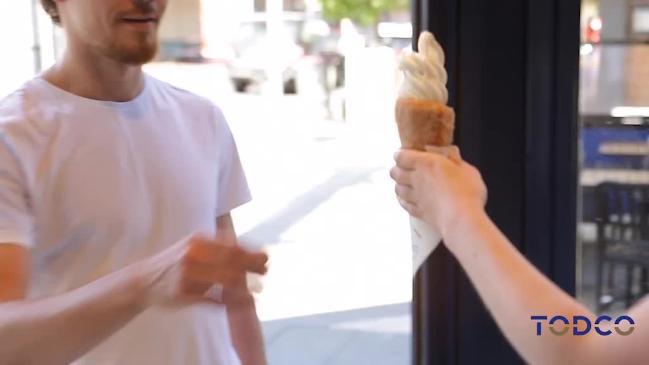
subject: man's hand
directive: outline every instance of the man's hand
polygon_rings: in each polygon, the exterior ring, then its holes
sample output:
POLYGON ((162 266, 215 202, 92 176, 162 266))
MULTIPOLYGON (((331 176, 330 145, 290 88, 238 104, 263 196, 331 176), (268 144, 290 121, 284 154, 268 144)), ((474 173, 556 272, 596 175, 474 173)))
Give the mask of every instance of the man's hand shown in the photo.
POLYGON ((9 243, 0 243, 0 302, 20 300, 26 296, 29 278, 30 255, 28 249, 21 245, 9 243))
POLYGON ((456 146, 445 148, 429 147, 427 152, 423 152, 411 150, 400 150, 395 155, 396 166, 390 171, 390 175, 396 183, 395 189, 400 205, 413 216, 421 219, 429 224, 444 237, 448 231, 462 216, 477 210, 482 210, 486 202, 487 192, 485 185, 477 169, 462 160, 456 146))
POLYGON ((219 299, 205 295, 214 288, 231 290, 245 290, 245 286, 240 285, 245 281, 246 272, 252 272, 262 274, 266 272, 267 255, 263 253, 254 253, 235 245, 226 245, 204 235, 195 234, 178 242, 169 248, 145 261, 142 265, 141 271, 144 279, 143 283, 146 296, 144 305, 172 305, 185 304, 193 302, 219 302, 219 299))

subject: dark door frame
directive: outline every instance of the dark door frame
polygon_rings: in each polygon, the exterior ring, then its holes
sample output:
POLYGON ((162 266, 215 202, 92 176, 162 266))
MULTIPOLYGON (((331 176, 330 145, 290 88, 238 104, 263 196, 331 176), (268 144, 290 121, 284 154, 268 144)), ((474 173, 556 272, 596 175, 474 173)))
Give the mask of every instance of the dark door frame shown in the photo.
MULTIPOLYGON (((580 0, 504 0, 495 2, 480 0, 413 0, 413 21, 414 35, 426 28, 434 32, 446 50, 450 100, 457 113, 456 141, 467 160, 480 168, 488 185, 490 199, 487 210, 496 223, 525 256, 568 293, 575 294, 578 150, 578 115, 579 25, 580 0)), ((502 336, 455 259, 442 247, 435 252, 417 275, 414 286, 413 321, 414 346, 413 363, 418 364, 522 363, 522 361, 502 336)))

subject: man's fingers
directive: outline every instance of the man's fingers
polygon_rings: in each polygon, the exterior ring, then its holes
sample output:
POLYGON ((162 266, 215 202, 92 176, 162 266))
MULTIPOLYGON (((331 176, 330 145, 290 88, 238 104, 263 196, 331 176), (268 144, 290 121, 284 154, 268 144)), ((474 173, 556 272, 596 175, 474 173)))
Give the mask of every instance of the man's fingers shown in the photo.
POLYGON ((267 254, 259 252, 252 252, 239 246, 232 246, 230 247, 223 247, 223 254, 219 261, 221 265, 229 267, 235 270, 248 271, 260 274, 264 274, 266 271, 266 266, 268 259, 267 254))
POLYGON ((395 187, 395 192, 398 197, 402 200, 409 202, 413 202, 416 201, 412 187, 408 186, 400 185, 397 184, 395 187))
POLYGON ((202 295, 212 286, 214 282, 208 282, 195 280, 189 277, 185 277, 180 279, 179 285, 180 293, 185 296, 196 295, 202 295))
POLYGON ((200 263, 209 264, 216 262, 221 257, 218 257, 224 253, 218 248, 224 246, 217 246, 214 241, 204 240, 192 240, 190 242, 186 256, 186 258, 192 261, 200 263))
POLYGON ((219 275, 218 270, 210 265, 192 262, 184 265, 182 269, 182 276, 183 280, 200 283, 210 284, 219 279, 219 275))
POLYGON ((418 218, 420 218, 421 215, 418 206, 413 203, 405 201, 405 200, 399 198, 398 200, 403 209, 407 211, 411 216, 418 218))
POLYGON ((200 242, 198 243, 192 243, 187 253, 187 259, 195 265, 202 265, 216 271, 231 270, 244 272, 248 271, 260 274, 265 274, 267 270, 266 265, 269 257, 264 253, 259 253, 251 252, 239 246, 227 246, 211 243, 205 244, 200 242))
POLYGON ((403 169, 398 166, 394 166, 390 171, 390 176, 397 184, 407 186, 412 186, 412 175, 410 171, 406 170, 403 169))
POLYGON ((224 262, 224 264, 230 266, 232 269, 260 274, 265 274, 267 270, 267 266, 268 258, 267 254, 259 252, 253 252, 240 248, 231 255, 231 262, 224 262))
POLYGON ((403 149, 398 151, 394 154, 394 158, 396 165, 405 170, 410 170, 414 169, 417 163, 423 156, 424 152, 413 150, 403 149))
POLYGON ((244 269, 249 272, 260 274, 264 275, 267 271, 268 255, 264 253, 247 253, 244 258, 243 263, 244 261, 244 269))

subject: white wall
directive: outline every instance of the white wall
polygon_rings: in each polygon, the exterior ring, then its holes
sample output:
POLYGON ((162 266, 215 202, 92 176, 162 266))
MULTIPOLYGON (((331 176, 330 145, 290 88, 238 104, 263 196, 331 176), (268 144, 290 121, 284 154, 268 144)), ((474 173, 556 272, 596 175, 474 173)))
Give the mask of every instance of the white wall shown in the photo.
POLYGON ((201 0, 170 0, 163 20, 160 29, 160 39, 163 41, 179 41, 197 43, 201 41, 201 33, 200 16, 201 0))
POLYGON ((252 13, 254 8, 254 4, 253 0, 201 0, 201 15, 202 37, 204 43, 202 52, 204 57, 213 58, 219 58, 228 57, 230 51, 229 46, 238 28, 240 21, 246 16, 252 13))
POLYGON ((9 1, 3 0, 0 3, 0 38, 2 61, 0 61, 0 98, 15 90, 27 80, 34 76, 38 71, 34 54, 34 45, 37 41, 40 46, 40 71, 52 66, 57 57, 56 51, 62 51, 64 44, 61 30, 56 31, 51 19, 42 9, 38 0, 9 1), (32 18, 32 1, 36 2, 36 9, 38 32, 38 41, 34 37, 32 18), (57 48, 54 43, 58 44, 57 48))
POLYGON ((34 60, 32 51, 33 41, 33 37, 31 17, 31 1, 14 1, 2 0, 0 3, 0 40, 2 60, 0 62, 0 97, 3 97, 18 87, 34 74, 34 60))

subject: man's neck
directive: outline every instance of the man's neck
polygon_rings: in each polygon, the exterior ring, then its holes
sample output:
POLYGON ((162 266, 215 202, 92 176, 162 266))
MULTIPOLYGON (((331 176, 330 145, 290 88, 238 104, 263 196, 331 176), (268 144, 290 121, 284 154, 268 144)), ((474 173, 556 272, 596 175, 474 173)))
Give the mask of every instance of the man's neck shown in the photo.
POLYGON ((144 79, 141 66, 124 64, 101 55, 78 52, 68 49, 64 55, 61 61, 45 72, 43 76, 47 81, 60 88, 69 92, 85 98, 108 101, 123 102, 132 100, 141 92, 144 86, 144 79))

